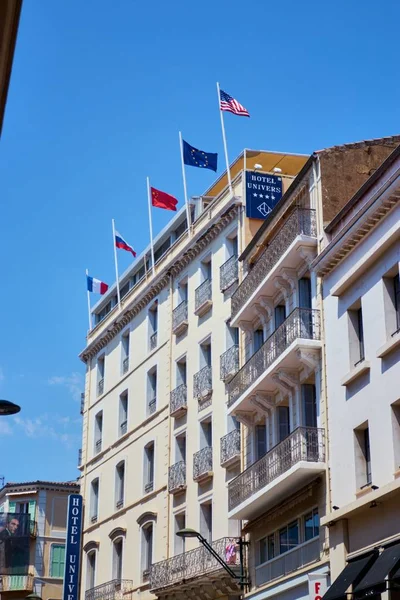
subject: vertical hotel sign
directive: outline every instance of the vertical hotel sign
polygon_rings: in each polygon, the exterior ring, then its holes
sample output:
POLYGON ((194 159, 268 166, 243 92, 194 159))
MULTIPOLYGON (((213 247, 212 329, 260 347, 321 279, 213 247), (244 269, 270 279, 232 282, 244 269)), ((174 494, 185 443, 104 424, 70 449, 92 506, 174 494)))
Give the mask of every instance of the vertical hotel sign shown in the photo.
POLYGON ((81 545, 82 517, 83 506, 82 495, 70 494, 68 500, 68 507, 66 549, 63 594, 63 600, 78 600, 79 586, 80 563, 81 545))
POLYGON ((275 206, 282 196, 282 177, 269 174, 264 174, 254 171, 246 171, 246 217, 254 219, 267 219, 275 206))

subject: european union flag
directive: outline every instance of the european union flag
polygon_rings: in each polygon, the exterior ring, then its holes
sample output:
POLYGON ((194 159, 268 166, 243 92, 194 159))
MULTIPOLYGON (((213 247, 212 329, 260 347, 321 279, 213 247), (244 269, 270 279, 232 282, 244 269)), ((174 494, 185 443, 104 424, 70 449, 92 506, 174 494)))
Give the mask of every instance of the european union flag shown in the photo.
POLYGON ((195 148, 183 140, 183 150, 184 164, 196 167, 210 169, 216 172, 217 170, 217 163, 218 153, 207 153, 201 150, 195 148))

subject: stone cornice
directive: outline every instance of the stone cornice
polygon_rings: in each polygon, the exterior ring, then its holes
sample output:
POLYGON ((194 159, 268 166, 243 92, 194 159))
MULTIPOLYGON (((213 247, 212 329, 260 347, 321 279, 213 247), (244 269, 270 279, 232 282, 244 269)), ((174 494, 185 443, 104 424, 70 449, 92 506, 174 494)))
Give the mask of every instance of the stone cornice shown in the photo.
POLYGON ((147 286, 143 292, 133 299, 127 308, 123 310, 122 314, 116 314, 116 319, 113 323, 82 351, 80 355, 81 360, 86 363, 101 350, 142 310, 169 284, 171 278, 174 278, 194 260, 233 220, 238 213, 238 209, 237 205, 231 205, 204 233, 200 234, 199 238, 177 259, 147 286))

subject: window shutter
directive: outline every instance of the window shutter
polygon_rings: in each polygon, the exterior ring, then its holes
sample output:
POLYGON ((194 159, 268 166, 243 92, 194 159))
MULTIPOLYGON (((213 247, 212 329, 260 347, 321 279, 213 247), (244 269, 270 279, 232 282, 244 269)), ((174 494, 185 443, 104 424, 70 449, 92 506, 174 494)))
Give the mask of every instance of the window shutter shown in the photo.
POLYGON ((65 558, 65 545, 52 545, 51 568, 51 577, 61 578, 64 576, 65 558))
POLYGON ((9 501, 8 506, 8 512, 13 513, 17 512, 16 511, 16 502, 13 502, 9 501))

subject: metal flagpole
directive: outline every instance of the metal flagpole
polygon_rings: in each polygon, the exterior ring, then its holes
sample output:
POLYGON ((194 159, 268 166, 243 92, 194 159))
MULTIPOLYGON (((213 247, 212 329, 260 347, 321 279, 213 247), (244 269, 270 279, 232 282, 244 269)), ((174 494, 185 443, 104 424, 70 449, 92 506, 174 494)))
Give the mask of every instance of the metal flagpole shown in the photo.
POLYGON ((185 171, 183 151, 183 144, 182 135, 180 131, 179 132, 180 148, 182 168, 183 183, 184 191, 184 196, 186 208, 186 213, 188 226, 189 238, 191 235, 191 228, 190 209, 188 201, 187 187, 185 171))
MULTIPOLYGON (((89 326, 89 331, 91 331, 92 327, 91 309, 90 300, 90 293, 88 289, 87 290, 87 298, 88 308, 89 326)), ((88 269, 86 269, 86 277, 88 277, 89 273, 88 274, 88 269)), ((86 283, 87 284, 87 281, 86 279, 86 283)), ((86 287, 88 286, 86 285, 86 287)))
POLYGON ((225 130, 224 124, 223 113, 221 109, 220 98, 220 87, 218 81, 217 84, 218 103, 221 121, 221 125, 223 140, 226 165, 228 181, 230 192, 233 193, 230 171, 229 163, 227 146, 225 130))
POLYGON ((115 263, 116 277, 117 295, 117 299, 119 307, 119 310, 121 310, 120 295, 119 278, 118 271, 117 252, 116 245, 115 226, 115 222, 113 218, 112 221, 113 242, 114 252, 114 257, 115 263))
POLYGON ((151 205, 151 200, 150 181, 148 176, 147 179, 147 184, 148 200, 149 222, 150 236, 151 248, 152 266, 153 276, 154 274, 155 264, 154 257, 153 236, 152 220, 151 205))

